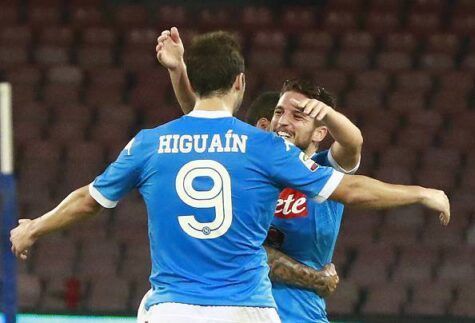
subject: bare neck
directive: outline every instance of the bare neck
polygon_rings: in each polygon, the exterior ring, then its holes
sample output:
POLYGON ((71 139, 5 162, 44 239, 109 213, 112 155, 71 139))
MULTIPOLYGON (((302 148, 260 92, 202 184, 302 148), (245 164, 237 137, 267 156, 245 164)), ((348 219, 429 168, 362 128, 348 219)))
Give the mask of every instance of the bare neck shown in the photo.
POLYGON ((233 105, 231 104, 229 99, 228 96, 212 96, 214 97, 201 98, 197 98, 194 108, 194 110, 215 111, 226 111, 232 114, 234 109, 233 110, 233 105))

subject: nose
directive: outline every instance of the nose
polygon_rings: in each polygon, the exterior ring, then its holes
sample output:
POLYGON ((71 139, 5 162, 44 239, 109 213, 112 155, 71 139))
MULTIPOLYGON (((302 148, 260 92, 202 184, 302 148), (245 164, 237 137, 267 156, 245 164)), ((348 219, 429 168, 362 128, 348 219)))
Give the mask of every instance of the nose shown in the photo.
POLYGON ((282 113, 278 120, 278 124, 281 125, 288 125, 289 123, 289 121, 287 113, 283 112, 285 113, 282 113))

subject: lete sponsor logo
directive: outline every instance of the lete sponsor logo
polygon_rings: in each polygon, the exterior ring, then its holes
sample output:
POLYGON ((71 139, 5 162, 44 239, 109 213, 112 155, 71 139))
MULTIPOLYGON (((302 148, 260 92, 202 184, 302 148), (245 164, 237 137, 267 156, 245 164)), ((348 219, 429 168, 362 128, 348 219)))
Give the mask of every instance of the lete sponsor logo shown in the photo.
POLYGON ((277 204, 275 212, 275 217, 286 219, 290 218, 305 217, 308 215, 307 204, 307 200, 306 195, 296 190, 289 188, 285 188, 280 194, 277 204))

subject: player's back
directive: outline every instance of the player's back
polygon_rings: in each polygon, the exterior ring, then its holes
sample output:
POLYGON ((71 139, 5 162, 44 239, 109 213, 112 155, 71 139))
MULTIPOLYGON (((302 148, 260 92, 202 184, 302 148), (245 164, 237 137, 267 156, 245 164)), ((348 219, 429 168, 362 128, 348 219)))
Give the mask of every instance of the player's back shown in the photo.
POLYGON ((142 145, 146 150, 155 152, 147 161, 139 188, 147 205, 149 217, 149 233, 152 251, 152 271, 151 280, 154 291, 148 300, 148 304, 167 302, 189 303, 203 305, 229 305, 271 307, 275 306, 272 298, 265 253, 261 247, 271 221, 279 189, 269 178, 262 166, 262 161, 270 135, 231 117, 211 118, 183 117, 160 127, 142 132, 142 145))

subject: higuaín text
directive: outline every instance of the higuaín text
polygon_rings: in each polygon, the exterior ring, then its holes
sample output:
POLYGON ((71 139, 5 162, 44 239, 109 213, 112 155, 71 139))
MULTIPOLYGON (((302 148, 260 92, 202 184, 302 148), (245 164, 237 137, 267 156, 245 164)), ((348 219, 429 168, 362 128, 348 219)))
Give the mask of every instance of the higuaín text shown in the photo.
POLYGON ((159 145, 158 152, 159 154, 166 153, 188 153, 192 152, 201 153, 207 152, 209 153, 236 152, 245 153, 248 136, 244 135, 234 134, 230 129, 224 136, 219 134, 197 134, 193 135, 183 134, 182 135, 176 134, 164 135, 159 137, 159 145))

